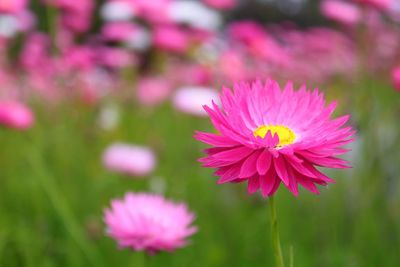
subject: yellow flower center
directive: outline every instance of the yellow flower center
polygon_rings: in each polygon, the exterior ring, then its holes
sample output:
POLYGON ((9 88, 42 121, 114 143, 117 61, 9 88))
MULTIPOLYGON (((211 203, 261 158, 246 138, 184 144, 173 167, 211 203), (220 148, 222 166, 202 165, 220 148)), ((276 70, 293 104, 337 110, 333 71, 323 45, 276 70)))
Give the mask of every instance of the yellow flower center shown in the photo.
POLYGON ((289 128, 285 126, 281 125, 263 125, 259 127, 253 132, 253 133, 255 137, 259 137, 264 138, 266 134, 270 131, 273 137, 276 133, 277 134, 279 138, 279 142, 277 146, 278 147, 280 147, 291 144, 295 141, 296 137, 295 133, 289 128))

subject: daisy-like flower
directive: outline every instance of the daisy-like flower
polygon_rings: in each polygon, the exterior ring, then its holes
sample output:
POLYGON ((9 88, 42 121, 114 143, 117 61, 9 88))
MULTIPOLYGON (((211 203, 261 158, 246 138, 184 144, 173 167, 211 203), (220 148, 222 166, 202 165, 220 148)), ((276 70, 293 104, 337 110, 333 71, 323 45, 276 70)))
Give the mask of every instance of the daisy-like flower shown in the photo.
POLYGON ((107 233, 118 242, 119 246, 123 248, 129 248, 140 251, 145 251, 151 254, 161 251, 171 251, 186 245, 186 239, 197 231, 196 227, 191 225, 195 217, 187 208, 184 203, 175 203, 168 200, 161 196, 145 193, 127 193, 123 199, 111 201, 111 209, 106 209, 104 219, 107 226, 107 233))
POLYGON ((350 138, 355 132, 350 126, 342 127, 349 120, 349 115, 331 119, 332 114, 336 106, 336 102, 326 106, 323 94, 316 90, 308 91, 304 85, 297 91, 293 90, 293 85, 290 81, 282 91, 276 81, 269 80, 264 84, 258 81, 251 84, 241 83, 235 85, 233 92, 229 88, 224 88, 221 94, 222 110, 214 102, 211 107, 204 106, 213 124, 219 133, 196 132, 195 138, 214 147, 205 150, 207 156, 200 159, 204 167, 217 168, 216 175, 220 177, 217 184, 247 181, 249 194, 260 190, 264 197, 273 195, 282 182, 294 195, 298 196, 298 184, 316 194, 320 193, 315 185, 326 185, 335 181, 318 170, 316 166, 332 168, 348 168, 346 160, 335 157, 348 151, 341 147, 354 139, 350 138))

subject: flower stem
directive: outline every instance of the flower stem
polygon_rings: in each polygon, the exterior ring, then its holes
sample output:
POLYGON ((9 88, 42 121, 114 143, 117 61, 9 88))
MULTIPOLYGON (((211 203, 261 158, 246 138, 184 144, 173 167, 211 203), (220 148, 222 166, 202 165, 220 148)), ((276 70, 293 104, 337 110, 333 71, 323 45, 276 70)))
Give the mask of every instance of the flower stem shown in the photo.
POLYGON ((280 241, 280 239, 278 227, 278 223, 275 204, 273 195, 269 199, 270 210, 271 228, 272 243, 276 265, 276 267, 284 267, 284 263, 282 253, 280 241))
POLYGON ((134 261, 132 266, 137 267, 147 267, 147 256, 145 251, 140 251, 136 253, 135 254, 134 261))
POLYGON ((57 43, 56 45, 57 39, 57 34, 58 12, 56 8, 49 5, 48 4, 46 8, 47 28, 50 37, 51 43, 51 51, 54 55, 55 54, 58 52, 57 49, 57 43))
POLYGON ((293 246, 290 246, 290 252, 289 265, 290 267, 294 267, 294 251, 293 246))

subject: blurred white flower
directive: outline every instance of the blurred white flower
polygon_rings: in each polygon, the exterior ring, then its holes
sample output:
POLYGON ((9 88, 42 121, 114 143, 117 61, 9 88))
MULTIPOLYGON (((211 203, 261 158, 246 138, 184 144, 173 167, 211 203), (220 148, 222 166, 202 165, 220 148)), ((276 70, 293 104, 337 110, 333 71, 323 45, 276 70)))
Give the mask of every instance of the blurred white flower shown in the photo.
POLYGON ((125 46, 130 49, 141 51, 143 51, 147 50, 150 46, 152 42, 151 36, 148 30, 143 27, 137 28, 137 29, 128 40, 125 41, 125 46))
POLYGON ((216 30, 222 23, 222 19, 220 14, 214 10, 210 9, 200 2, 190 1, 186 1, 183 0, 171 2, 169 10, 169 15, 172 20, 179 23, 183 23, 188 24, 196 28, 208 30, 216 30))
POLYGON ((126 3, 122 1, 112 1, 104 4, 101 8, 100 13, 102 18, 106 21, 126 21, 132 19, 135 15, 135 13, 133 7, 127 3, 126 3))
POLYGON ((205 110, 203 109, 203 105, 210 105, 214 101, 218 106, 220 102, 218 93, 216 90, 205 87, 195 86, 189 87, 184 87, 177 90, 173 98, 173 103, 176 108, 181 111, 187 113, 194 115, 201 116, 206 116, 207 114, 205 110))
POLYGON ((153 151, 146 147, 135 145, 120 143, 114 143, 106 149, 103 155, 103 163, 108 170, 109 170, 134 176, 143 176, 147 175, 152 172, 155 167, 156 163, 156 159, 153 151))
POLYGON ((9 38, 10 38, 16 35, 18 32, 20 26, 18 20, 15 16, 11 15, 0 15, 0 37, 9 38))

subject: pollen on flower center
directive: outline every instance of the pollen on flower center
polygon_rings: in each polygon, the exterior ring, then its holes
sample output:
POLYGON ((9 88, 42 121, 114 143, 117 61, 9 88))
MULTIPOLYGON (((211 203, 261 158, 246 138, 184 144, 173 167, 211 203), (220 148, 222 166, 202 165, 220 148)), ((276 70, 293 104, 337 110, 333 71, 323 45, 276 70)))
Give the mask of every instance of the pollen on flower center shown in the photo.
POLYGON ((264 138, 268 132, 269 130, 270 132, 273 137, 276 133, 277 134, 279 138, 279 142, 277 146, 278 147, 280 147, 291 144, 295 141, 296 137, 295 133, 289 128, 285 126, 281 125, 263 125, 259 127, 253 132, 253 133, 255 137, 259 137, 264 138))

